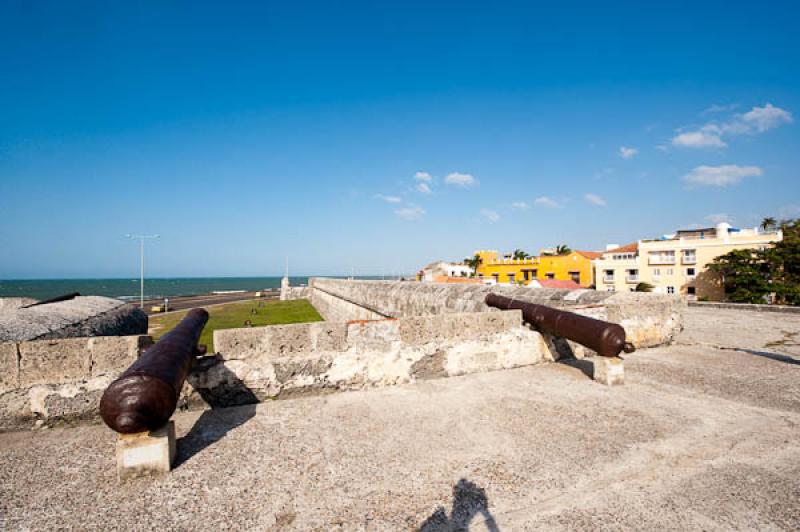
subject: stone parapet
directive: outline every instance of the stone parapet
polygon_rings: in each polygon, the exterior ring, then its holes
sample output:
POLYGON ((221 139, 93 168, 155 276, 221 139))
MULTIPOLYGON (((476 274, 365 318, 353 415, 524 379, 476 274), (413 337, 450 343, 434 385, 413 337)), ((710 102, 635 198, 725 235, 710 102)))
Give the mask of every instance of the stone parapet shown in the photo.
POLYGON ((601 292, 589 289, 569 290, 523 287, 476 285, 461 285, 399 281, 373 281, 315 278, 310 280, 312 302, 328 321, 390 317, 399 318, 437 315, 455 313, 496 311, 485 304, 486 294, 493 292, 517 299, 570 311, 621 324, 626 330, 629 340, 638 348, 672 343, 682 327, 682 314, 686 303, 678 296, 664 294, 621 292, 601 292))
POLYGON ((103 390, 121 371, 125 370, 152 341, 151 336, 136 336, 115 337, 111 336, 57 339, 16 342, 0 342, 0 430, 26 425, 37 419, 50 421, 80 419, 94 416, 103 390))
POLYGON ((312 323, 214 331, 214 342, 219 354, 197 365, 190 376, 183 400, 184 405, 205 404, 215 406, 232 405, 244 402, 411 382, 418 380, 532 365, 555 357, 540 334, 523 326, 519 310, 493 313, 463 313, 409 318, 312 323))

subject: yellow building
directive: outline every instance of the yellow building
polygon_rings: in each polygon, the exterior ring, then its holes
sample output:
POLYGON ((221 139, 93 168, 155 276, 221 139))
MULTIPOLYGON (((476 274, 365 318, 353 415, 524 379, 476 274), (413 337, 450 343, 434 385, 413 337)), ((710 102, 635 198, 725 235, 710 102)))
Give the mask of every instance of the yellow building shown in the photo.
POLYGON ((481 257, 481 264, 476 271, 479 278, 501 284, 528 284, 533 280, 553 280, 572 281, 582 286, 587 287, 594 284, 592 260, 600 257, 601 253, 582 251, 574 251, 567 255, 551 256, 544 255, 522 260, 506 257, 500 258, 497 251, 480 250, 475 253, 481 257))
POLYGON ((653 285, 653 292, 685 295, 689 298, 700 298, 712 300, 724 300, 724 288, 720 279, 706 267, 717 257, 738 249, 754 249, 768 247, 783 239, 780 231, 762 232, 757 228, 736 230, 726 223, 720 223, 716 227, 681 231, 662 239, 642 241, 606 251, 595 263, 598 290, 611 291, 633 291, 641 281, 653 285))

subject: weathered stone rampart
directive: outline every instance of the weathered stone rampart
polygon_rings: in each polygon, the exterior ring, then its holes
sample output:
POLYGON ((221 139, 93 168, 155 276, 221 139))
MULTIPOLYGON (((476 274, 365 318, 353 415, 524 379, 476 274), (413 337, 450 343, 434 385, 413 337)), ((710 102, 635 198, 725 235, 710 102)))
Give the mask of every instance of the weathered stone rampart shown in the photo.
POLYGON ((677 296, 663 294, 623 292, 601 292, 587 289, 571 290, 501 286, 469 285, 391 281, 370 281, 314 278, 309 282, 312 288, 311 301, 326 319, 363 319, 363 315, 399 318, 470 312, 486 312, 492 310, 484 302, 487 293, 494 292, 518 299, 570 311, 621 324, 626 330, 629 340, 637 347, 649 347, 671 343, 681 328, 684 302, 677 296))
POLYGON ((29 424, 38 419, 50 421, 80 419, 96 415, 100 397, 105 387, 137 358, 141 350, 152 344, 150 336, 104 336, 15 342, 0 342, 0 430, 29 424))
POLYGON ((184 405, 203 403, 215 406, 309 394, 411 382, 422 379, 452 376, 528 365, 554 359, 551 350, 541 335, 523 326, 519 310, 499 313, 458 313, 372 321, 324 322, 214 331, 214 341, 218 354, 203 361, 193 370, 184 394, 184 405))

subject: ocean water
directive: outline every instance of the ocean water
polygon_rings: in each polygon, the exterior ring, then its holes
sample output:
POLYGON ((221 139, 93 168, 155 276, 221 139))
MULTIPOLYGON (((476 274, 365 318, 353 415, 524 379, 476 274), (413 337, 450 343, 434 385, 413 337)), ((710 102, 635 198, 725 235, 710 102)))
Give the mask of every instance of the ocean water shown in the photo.
MULTIPOLYGON (((0 297, 30 297, 38 300, 42 300, 77 291, 82 295, 96 295, 122 299, 138 299, 140 292, 140 279, 59 279, 37 280, 0 280, 0 297)), ((243 290, 248 291, 280 288, 281 277, 213 277, 211 278, 181 278, 145 279, 145 298, 152 299, 174 296, 206 294, 217 291, 230 291, 243 290)), ((307 284, 309 277, 290 277, 290 283, 294 286, 307 284)))

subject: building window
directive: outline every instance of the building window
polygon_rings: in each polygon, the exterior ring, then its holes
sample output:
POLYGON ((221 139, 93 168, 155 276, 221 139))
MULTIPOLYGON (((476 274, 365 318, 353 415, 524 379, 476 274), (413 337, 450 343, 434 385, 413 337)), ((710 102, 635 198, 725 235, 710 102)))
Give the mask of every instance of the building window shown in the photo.
POLYGON ((492 274, 492 276, 496 283, 499 282, 499 274, 497 273, 492 274))
POLYGON ((665 270, 665 275, 667 276, 671 276, 675 273, 674 272, 673 268, 669 268, 665 270))
POLYGON ((690 279, 694 279, 696 274, 695 272, 695 268, 687 268, 686 270, 686 274, 690 279))
POLYGON ((693 250, 684 250, 683 252, 683 256, 682 260, 684 264, 695 264, 696 262, 696 250, 692 249, 693 250))
POLYGON ((649 253, 649 264, 675 264, 675 251, 657 251, 649 253))
POLYGON ((571 280, 577 284, 580 284, 580 272, 569 272, 569 273, 571 280))
POLYGON ((696 294, 696 289, 694 286, 690 286, 688 287, 687 288, 687 294, 693 296, 696 294))
POLYGON ((555 274, 551 272, 547 272, 546 275, 546 279, 552 280, 555 278, 555 274))
POLYGON ((673 286, 668 286, 667 289, 667 293, 670 294, 674 294, 675 292, 675 287, 673 286))
POLYGON ((515 274, 513 273, 507 273, 508 281, 510 284, 514 284, 515 280, 515 274))
POLYGON ((652 273, 653 281, 658 282, 660 279, 661 273, 661 269, 659 268, 653 268, 652 273))
POLYGON ((630 269, 626 271, 626 281, 629 282, 638 282, 639 278, 638 269, 630 269))
POLYGON ((609 283, 613 283, 614 281, 614 270, 604 270, 604 282, 609 283))

